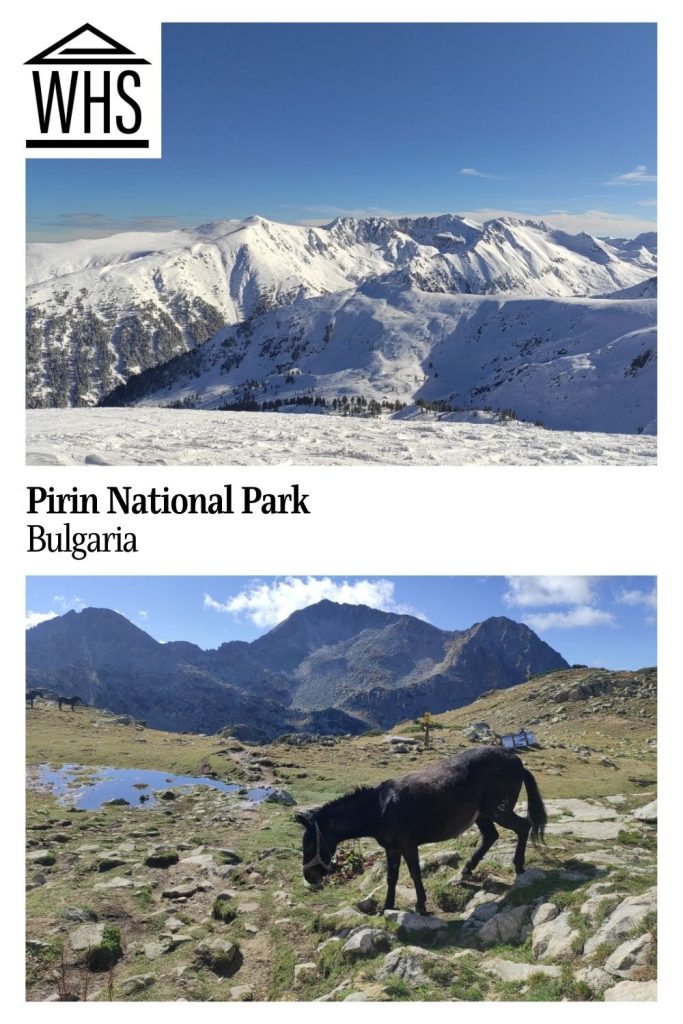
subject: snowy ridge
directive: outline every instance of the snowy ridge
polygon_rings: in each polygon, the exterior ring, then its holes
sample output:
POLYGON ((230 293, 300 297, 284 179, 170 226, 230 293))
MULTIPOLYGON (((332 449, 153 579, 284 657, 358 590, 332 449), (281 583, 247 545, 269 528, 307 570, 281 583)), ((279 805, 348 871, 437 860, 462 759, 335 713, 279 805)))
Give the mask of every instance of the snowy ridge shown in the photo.
MULTIPOLYGON (((599 240, 587 235, 570 236, 541 222, 505 217, 480 225, 463 217, 447 215, 399 220, 341 218, 322 228, 280 224, 255 216, 243 221, 218 221, 191 229, 123 234, 104 239, 27 246, 27 405, 32 406, 94 405, 130 377, 200 346, 227 325, 254 322, 275 308, 301 309, 305 321, 308 300, 319 297, 347 298, 350 290, 359 288, 358 301, 372 296, 364 290, 385 285, 404 292, 419 318, 417 295, 430 295, 518 295, 542 299, 598 296, 640 286, 656 272, 656 238, 599 240)), ((397 306, 398 300, 377 300, 372 319, 381 325, 381 301, 397 306)), ((365 368, 342 359, 341 371, 365 372, 365 368)), ((379 345, 386 354, 391 348, 390 328, 379 345)), ((390 358, 386 369, 396 369, 396 361, 390 358)), ((396 390, 408 393, 402 379, 396 390)))
POLYGON ((105 404, 179 405, 206 409, 259 406, 313 394, 330 406, 338 396, 393 406, 397 403, 439 403, 452 408, 514 410, 520 418, 559 429, 655 433, 655 300, 573 299, 532 299, 427 293, 372 281, 354 290, 298 302, 262 315, 250 325, 224 329, 202 347, 163 366, 148 370, 112 393, 105 404))

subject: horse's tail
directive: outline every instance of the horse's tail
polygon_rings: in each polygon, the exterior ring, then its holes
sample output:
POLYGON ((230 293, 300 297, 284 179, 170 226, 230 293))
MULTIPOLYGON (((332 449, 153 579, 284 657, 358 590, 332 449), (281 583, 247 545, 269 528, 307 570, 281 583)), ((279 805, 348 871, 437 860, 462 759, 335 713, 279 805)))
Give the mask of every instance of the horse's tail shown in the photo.
POLYGON ((528 803, 528 819, 531 825, 531 840, 537 845, 544 842, 544 835, 547 822, 547 812, 537 784, 533 775, 527 768, 523 767, 522 772, 528 803))

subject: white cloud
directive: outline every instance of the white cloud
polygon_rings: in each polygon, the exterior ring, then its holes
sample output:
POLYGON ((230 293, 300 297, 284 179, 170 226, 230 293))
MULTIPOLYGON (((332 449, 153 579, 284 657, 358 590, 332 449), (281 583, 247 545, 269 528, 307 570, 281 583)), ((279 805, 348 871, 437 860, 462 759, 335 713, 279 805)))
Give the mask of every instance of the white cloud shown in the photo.
POLYGON ((530 627, 538 632, 554 630, 581 628, 599 626, 613 626, 617 624, 614 614, 586 605, 581 605, 566 611, 555 611, 526 615, 525 620, 530 627))
POLYGON ((37 625, 42 622, 58 617, 58 613, 53 611, 43 612, 29 611, 27 612, 25 625, 27 630, 37 625))
POLYGON ((61 615, 70 610, 80 611, 86 607, 86 602, 78 596, 68 598, 63 595, 55 595, 52 600, 52 603, 56 605, 61 615))
POLYGON ((657 602, 657 592, 655 586, 649 591, 645 591, 637 589, 629 590, 622 588, 618 593, 616 597, 617 602, 621 604, 633 606, 638 605, 645 605, 651 608, 656 608, 657 602))
POLYGON ((139 610, 138 613, 138 617, 143 620, 147 620, 148 616, 148 614, 147 610, 139 610))
POLYGON ((244 616, 256 626, 269 627, 276 625, 295 611, 325 599, 339 603, 362 604, 381 610, 424 617, 412 607, 398 603, 395 598, 395 585, 386 579, 338 580, 327 577, 310 577, 288 577, 269 583, 255 580, 239 593, 222 602, 205 593, 203 604, 206 608, 238 617, 244 616))
POLYGON ((508 588, 504 594, 504 600, 508 605, 516 607, 534 607, 552 605, 589 605, 593 599, 593 585, 591 577, 585 576, 507 576, 506 580, 508 588))
POLYGON ((615 175, 603 184, 611 186, 618 185, 637 185, 647 183, 653 183, 657 181, 657 174, 648 173, 647 165, 639 165, 633 170, 619 175, 615 175))
POLYGON ((482 172, 475 168, 465 167, 458 172, 462 176, 474 177, 478 178, 494 180, 505 180, 498 177, 498 176, 482 172))

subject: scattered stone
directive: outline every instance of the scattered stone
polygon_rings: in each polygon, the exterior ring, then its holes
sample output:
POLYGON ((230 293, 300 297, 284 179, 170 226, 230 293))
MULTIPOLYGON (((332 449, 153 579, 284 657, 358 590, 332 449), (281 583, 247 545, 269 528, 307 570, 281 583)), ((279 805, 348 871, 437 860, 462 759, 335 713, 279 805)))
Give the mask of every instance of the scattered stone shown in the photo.
POLYGON ((94 890, 107 891, 134 888, 134 882, 132 878, 129 878, 118 876, 106 882, 98 883, 94 885, 94 890))
POLYGON ((318 969, 316 964, 312 962, 306 962, 295 965, 294 970, 294 981, 295 985, 300 985, 316 977, 318 973, 318 969))
POLYGON ((291 806, 296 804, 296 801, 290 793, 284 790, 275 788, 271 790, 266 797, 266 802, 281 804, 287 806, 291 806))
POLYGON ((447 928, 447 922, 437 917, 392 909, 386 909, 383 914, 387 919, 397 923, 400 932, 407 934, 417 934, 427 932, 433 933, 441 931, 447 928))
POLYGON ((169 932, 174 933, 180 930, 183 926, 183 922, 177 918, 172 916, 167 918, 164 924, 165 931, 169 932))
POLYGON ((439 869, 446 866, 455 867, 459 865, 461 859, 459 853, 455 851, 442 851, 438 853, 424 858, 422 862, 422 872, 428 873, 439 869))
POLYGON ((173 801, 177 799, 177 794, 171 789, 164 791, 159 794, 159 799, 166 801, 173 801))
POLYGON ((586 967, 577 971, 574 976, 577 982, 582 982, 588 986, 593 992, 599 995, 603 994, 606 990, 615 984, 615 978, 600 967, 586 967))
POLYGON ((404 946, 386 954, 382 967, 376 976, 378 980, 384 980, 390 978, 398 978, 411 987, 425 983, 428 979, 421 965, 426 960, 433 960, 437 957, 432 953, 419 947, 411 946, 404 946))
POLYGON ((371 956, 378 952, 389 950, 390 944, 390 938, 387 932, 381 929, 361 928, 353 930, 342 949, 342 956, 351 960, 359 959, 371 956))
POLYGON ((42 866, 53 866, 56 862, 56 858, 53 852, 46 849, 41 849, 27 853, 27 862, 34 864, 38 864, 42 866))
POLYGON ((565 909, 562 913, 534 926, 532 937, 532 955, 539 960, 566 959, 570 957, 580 937, 579 931, 570 925, 570 911, 565 909))
POLYGON ((379 902, 376 897, 371 894, 360 899, 355 905, 358 910, 365 914, 376 916, 379 908, 379 902))
POLYGON ((179 859, 176 851, 167 846, 160 846, 155 850, 151 850, 144 859, 144 863, 149 867, 169 867, 173 864, 177 864, 179 859))
POLYGON ((636 981, 622 981, 606 991, 604 997, 605 1001, 656 1001, 657 997, 657 985, 656 981, 635 982, 636 981))
POLYGON ((91 922, 96 920, 96 914, 92 911, 84 908, 74 907, 67 907, 62 915, 68 920, 78 922, 91 922))
POLYGON ((97 862, 97 868, 99 872, 105 872, 113 869, 117 867, 123 866, 127 863, 124 858, 115 853, 104 853, 99 858, 97 862))
POLYGON ((625 941, 612 952, 606 961, 604 966, 605 970, 611 974, 628 980, 633 979, 638 969, 647 965, 653 945, 650 933, 645 933, 637 937, 625 941))
POLYGON ((128 977, 119 986, 119 993, 125 997, 133 995, 142 991, 150 987, 155 983, 156 979, 152 973, 128 977))
MULTIPOLYGON (((239 864, 242 860, 241 856, 233 850, 228 848, 214 848, 215 854, 219 857, 219 861, 224 864, 239 864)), ((241 989, 247 986, 240 986, 241 989)))
POLYGON ((558 907, 554 904, 549 902, 539 904, 533 912, 531 919, 534 927, 542 925, 557 917, 559 913, 558 907))
POLYGON ((516 906, 501 911, 484 924, 477 933, 479 941, 484 945, 492 945, 500 943, 510 943, 523 942, 531 932, 532 928, 531 921, 531 909, 528 905, 516 906))
POLYGON ((195 883, 182 883, 162 890, 162 898, 177 900, 190 898, 199 890, 199 886, 195 883))
POLYGON ((633 930, 639 927, 647 915, 656 910, 656 887, 652 887, 642 894, 629 897, 622 901, 602 924, 596 933, 588 939, 584 947, 584 955, 590 955, 601 945, 605 943, 611 944, 625 940, 633 930))
POLYGON ((363 922, 363 915, 353 908, 349 906, 345 906, 336 911, 324 914, 321 919, 323 924, 332 930, 337 930, 345 928, 351 928, 360 924, 363 922))
MULTIPOLYGON (((201 869, 208 869, 214 866, 214 859, 213 854, 209 853, 198 854, 183 858, 180 860, 180 864, 189 867, 195 867, 201 869)), ((176 853, 176 862, 179 856, 176 853)), ((153 865, 156 866, 167 866, 165 865, 153 865)))
POLYGON ((640 808, 633 812, 632 816, 639 821, 650 824, 657 824, 657 800, 655 800, 650 803, 640 808))
POLYGON ((248 984, 237 986, 230 989, 230 995, 231 1001, 246 1002, 253 1001, 254 993, 252 986, 248 984))
POLYGON ((260 904, 255 902, 246 902, 238 905, 237 909, 239 913, 243 914, 247 914, 256 913, 260 908, 260 904))
POLYGON ((117 797, 103 802, 102 806, 105 807, 130 806, 129 801, 121 797, 117 797))
POLYGON ((526 983, 536 974, 542 974, 549 977, 559 977, 562 973, 560 967, 511 961, 496 957, 482 960, 480 964, 481 969, 505 982, 526 983))
POLYGON ((216 938, 209 940, 204 940, 195 947, 195 957, 207 966, 217 974, 223 976, 231 972, 239 950, 236 944, 222 938, 216 938))

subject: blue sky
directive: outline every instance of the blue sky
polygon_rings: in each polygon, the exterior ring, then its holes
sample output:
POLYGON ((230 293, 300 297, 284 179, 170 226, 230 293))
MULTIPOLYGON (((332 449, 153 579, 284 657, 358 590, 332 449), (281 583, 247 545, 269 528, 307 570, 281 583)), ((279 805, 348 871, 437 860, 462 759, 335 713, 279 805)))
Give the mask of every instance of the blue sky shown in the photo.
POLYGON ((160 641, 187 640, 209 649, 231 639, 253 640, 298 609, 325 598, 350 603, 361 603, 388 610, 417 615, 444 629, 462 629, 489 616, 504 615, 527 624, 571 663, 633 669, 657 664, 655 577, 528 576, 524 577, 220 577, 124 577, 44 577, 29 577, 27 584, 27 625, 88 606, 113 608, 160 641))
POLYGON ((645 24, 234 25, 172 24, 163 28, 163 160, 27 160, 27 208, 29 240, 45 240, 104 235, 118 230, 167 228, 256 214, 282 221, 324 223, 339 215, 463 212, 481 219, 504 211, 541 216, 569 230, 628 236, 654 227, 656 190, 656 27, 645 24))

